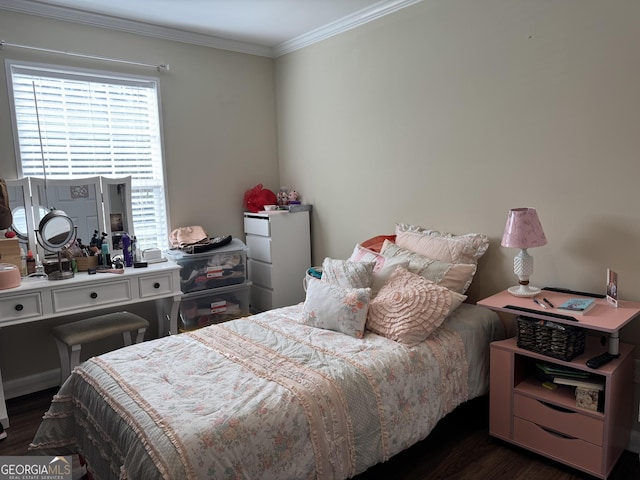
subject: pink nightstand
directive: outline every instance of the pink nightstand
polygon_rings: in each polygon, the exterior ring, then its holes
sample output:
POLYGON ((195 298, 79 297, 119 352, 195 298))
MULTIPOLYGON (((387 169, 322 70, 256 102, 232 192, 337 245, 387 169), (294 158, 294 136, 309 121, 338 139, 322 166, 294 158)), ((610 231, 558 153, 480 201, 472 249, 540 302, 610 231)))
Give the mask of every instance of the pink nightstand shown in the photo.
MULTIPOLYGON (((622 301, 618 308, 612 307, 603 299, 598 299, 595 307, 585 315, 575 316, 577 321, 552 316, 565 313, 554 308, 543 309, 528 298, 515 297, 504 291, 477 302, 493 310, 546 320, 609 334, 609 350, 619 356, 596 370, 585 365, 587 360, 603 352, 607 348, 601 344, 599 335, 587 335, 585 352, 568 362, 519 348, 515 337, 492 343, 490 363, 490 434, 600 478, 607 478, 628 443, 631 425, 633 366, 632 352, 635 346, 618 342, 618 331, 640 313, 640 303, 622 301), (560 386, 551 390, 543 386, 541 381, 531 374, 532 368, 539 361, 592 373, 605 383, 601 411, 595 411, 577 406, 574 387, 560 386)), ((555 306, 576 295, 543 291, 539 299, 546 298, 555 306)))

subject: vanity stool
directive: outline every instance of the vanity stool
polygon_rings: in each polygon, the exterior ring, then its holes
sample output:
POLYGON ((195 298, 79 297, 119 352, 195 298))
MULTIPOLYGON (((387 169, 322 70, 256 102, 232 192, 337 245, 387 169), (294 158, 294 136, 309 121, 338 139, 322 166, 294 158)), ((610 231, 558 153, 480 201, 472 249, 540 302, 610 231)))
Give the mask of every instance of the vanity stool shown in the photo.
POLYGON ((123 311, 103 315, 57 326, 50 331, 55 339, 60 358, 61 372, 61 379, 60 386, 68 378, 73 368, 79 365, 82 344, 98 340, 122 333, 124 340, 124 347, 132 344, 130 331, 137 330, 136 343, 143 342, 144 334, 149 325, 148 321, 133 313, 123 311))

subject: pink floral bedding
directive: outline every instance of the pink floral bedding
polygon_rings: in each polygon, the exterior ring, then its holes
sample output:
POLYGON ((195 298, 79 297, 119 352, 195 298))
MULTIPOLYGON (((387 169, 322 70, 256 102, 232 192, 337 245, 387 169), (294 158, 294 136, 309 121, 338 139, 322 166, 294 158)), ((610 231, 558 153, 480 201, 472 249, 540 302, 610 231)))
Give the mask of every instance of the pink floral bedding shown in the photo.
POLYGON ((345 479, 387 459, 427 436, 438 421, 465 400, 487 392, 489 341, 503 337, 502 325, 495 314, 478 306, 462 305, 425 343, 409 348, 368 332, 363 339, 299 324, 301 304, 175 336, 146 342, 90 359, 75 370, 54 399, 31 446, 32 454, 83 454, 95 478, 152 479, 254 478, 301 479, 345 479))

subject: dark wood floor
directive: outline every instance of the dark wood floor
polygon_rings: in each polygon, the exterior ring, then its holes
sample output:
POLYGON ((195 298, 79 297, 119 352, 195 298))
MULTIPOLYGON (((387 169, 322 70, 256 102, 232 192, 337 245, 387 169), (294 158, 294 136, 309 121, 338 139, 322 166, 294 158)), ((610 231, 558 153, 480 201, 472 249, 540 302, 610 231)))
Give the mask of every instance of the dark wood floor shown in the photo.
MULTIPOLYGON (((440 422, 428 438, 392 458, 386 463, 378 465, 353 478, 357 480, 377 480, 383 478, 398 480, 454 479, 461 480, 531 480, 535 479, 574 480, 593 480, 593 477, 488 436, 488 400, 486 396, 463 405, 440 422)), ((54 389, 6 401, 12 426, 7 430, 8 438, 0 443, 0 456, 15 455, 26 455, 28 446, 33 437, 42 416, 47 409, 55 391, 54 389)), ((608 480, 623 480, 640 479, 640 461, 638 455, 625 451, 608 480)))

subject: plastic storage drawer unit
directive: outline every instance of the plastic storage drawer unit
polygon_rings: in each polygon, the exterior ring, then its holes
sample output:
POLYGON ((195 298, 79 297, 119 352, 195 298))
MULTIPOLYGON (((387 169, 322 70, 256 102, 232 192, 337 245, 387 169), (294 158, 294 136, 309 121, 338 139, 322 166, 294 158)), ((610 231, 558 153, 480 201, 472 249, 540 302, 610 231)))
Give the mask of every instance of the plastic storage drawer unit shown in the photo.
POLYGON ((184 294, 244 283, 247 278, 247 246, 240 240, 235 238, 226 246, 206 252, 197 254, 187 254, 180 251, 168 251, 167 257, 182 266, 180 274, 181 280, 181 289, 184 294))
POLYGON ((241 285, 235 285, 183 296, 180 310, 179 331, 187 331, 231 320, 249 315, 249 299, 251 282, 247 282, 241 285))

